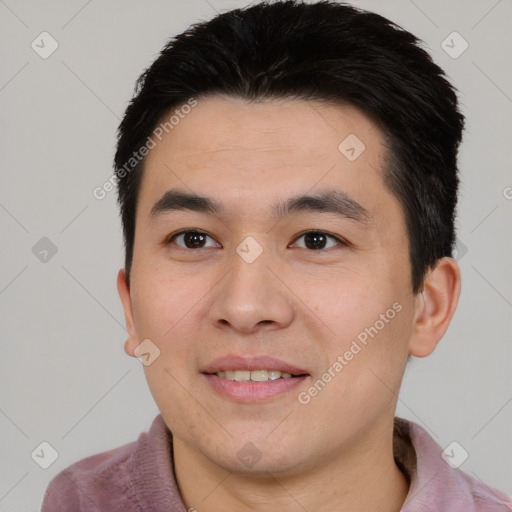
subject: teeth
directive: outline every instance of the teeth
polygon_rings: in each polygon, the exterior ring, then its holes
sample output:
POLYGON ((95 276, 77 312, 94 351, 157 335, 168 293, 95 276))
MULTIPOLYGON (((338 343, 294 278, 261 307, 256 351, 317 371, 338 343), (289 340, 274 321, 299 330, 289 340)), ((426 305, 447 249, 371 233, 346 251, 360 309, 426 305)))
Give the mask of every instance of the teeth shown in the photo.
POLYGON ((239 381, 248 381, 261 382, 271 380, 276 380, 280 378, 288 379, 292 377, 292 374, 273 370, 256 370, 252 371, 240 370, 229 370, 227 371, 221 371, 216 373, 217 376, 230 380, 239 381))

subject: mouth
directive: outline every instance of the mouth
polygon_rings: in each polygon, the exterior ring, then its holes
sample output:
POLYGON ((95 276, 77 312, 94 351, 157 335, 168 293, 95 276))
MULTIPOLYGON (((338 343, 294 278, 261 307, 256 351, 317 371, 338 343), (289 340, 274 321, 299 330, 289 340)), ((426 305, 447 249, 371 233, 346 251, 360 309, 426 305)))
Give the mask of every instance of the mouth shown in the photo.
POLYGON ((274 381, 280 379, 290 379, 305 376, 306 374, 293 375, 293 374, 276 370, 255 370, 251 371, 247 370, 229 370, 225 371, 219 371, 213 374, 221 378, 233 381, 242 382, 259 382, 274 381))
POLYGON ((208 384, 217 394, 236 402, 245 403, 262 402, 269 401, 277 397, 286 394, 296 388, 310 376, 307 371, 285 361, 268 356, 227 356, 216 360, 201 369, 200 373, 204 375, 208 384))

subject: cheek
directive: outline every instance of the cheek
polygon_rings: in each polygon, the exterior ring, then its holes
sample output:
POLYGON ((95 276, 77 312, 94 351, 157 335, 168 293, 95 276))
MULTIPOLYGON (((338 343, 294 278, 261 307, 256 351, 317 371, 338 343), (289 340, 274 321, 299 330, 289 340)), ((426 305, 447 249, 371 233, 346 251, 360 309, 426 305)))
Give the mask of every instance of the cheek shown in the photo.
POLYGON ((294 290, 297 296, 301 297, 308 308, 303 311, 308 317, 311 310, 316 316, 325 326, 329 327, 329 335, 326 339, 335 344, 344 344, 359 334, 365 328, 371 326, 379 319, 379 315, 384 313, 393 306, 395 292, 390 287, 389 282, 378 284, 370 269, 339 269, 327 276, 323 275, 321 279, 303 280, 297 284, 294 290))
POLYGON ((399 300, 392 302, 384 302, 367 309, 353 320, 346 335, 336 345, 330 344, 331 361, 341 360, 342 367, 332 391, 344 396, 347 401, 353 404, 355 411, 358 403, 373 403, 376 410, 393 399, 399 390, 408 355, 407 347, 412 331, 412 312, 409 304, 399 300))
POLYGON ((302 404, 309 398, 309 404, 304 406, 306 411, 310 411, 307 417, 307 428, 314 430, 323 428, 325 432, 325 439, 331 439, 334 445, 341 431, 358 433, 362 425, 369 425, 376 421, 383 414, 392 414, 407 360, 406 344, 410 334, 410 314, 404 306, 398 313, 393 308, 393 303, 382 309, 372 307, 376 314, 372 315, 366 310, 355 318, 348 319, 345 325, 347 329, 341 333, 327 348, 329 354, 327 367, 315 377, 311 388, 305 390, 306 396, 302 396, 302 404), (386 311, 391 311, 386 318, 388 323, 380 319, 380 313, 386 315, 386 311), (328 427, 324 426, 328 415, 328 427))
POLYGON ((190 320, 194 315, 195 309, 205 293, 205 280, 198 276, 183 277, 170 272, 160 272, 157 270, 138 273, 134 288, 133 297, 133 308, 135 323, 138 335, 163 342, 169 339, 176 338, 177 331, 184 331, 184 326, 189 325, 190 320))
POLYGON ((329 370, 336 376, 329 385, 330 389, 339 396, 343 395, 343 400, 362 399, 371 399, 375 384, 385 390, 386 385, 378 382, 380 377, 392 390, 399 384, 407 357, 407 345, 411 335, 413 311, 411 298, 404 283, 391 279, 379 275, 368 268, 366 272, 346 274, 332 279, 321 288, 308 290, 308 304, 329 328, 328 334, 319 338, 327 357, 329 370))
POLYGON ((209 417, 204 418, 204 412, 198 405, 194 398, 197 394, 193 387, 185 378, 183 372, 173 366, 172 362, 164 355, 158 359, 150 366, 144 368, 145 375, 150 392, 157 406, 174 435, 181 438, 186 438, 194 434, 194 430, 201 429, 201 425, 209 421, 209 417))

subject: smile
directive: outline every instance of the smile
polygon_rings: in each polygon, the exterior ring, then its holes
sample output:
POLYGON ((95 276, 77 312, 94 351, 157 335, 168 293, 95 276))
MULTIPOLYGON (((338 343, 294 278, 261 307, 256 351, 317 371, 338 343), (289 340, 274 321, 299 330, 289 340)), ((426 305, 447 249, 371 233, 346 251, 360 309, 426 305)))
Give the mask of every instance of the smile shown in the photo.
POLYGON ((217 394, 232 401, 240 403, 262 403, 274 400, 283 395, 289 396, 291 400, 295 397, 296 391, 310 376, 305 374, 295 375, 275 370, 234 370, 230 371, 219 371, 215 373, 207 374, 202 374, 210 388, 217 394), (293 390, 295 394, 290 394, 293 390))
POLYGON ((208 386, 216 395, 237 403, 262 403, 271 401, 280 397, 289 399, 293 397, 292 391, 296 391, 298 387, 302 386, 305 380, 311 377, 306 369, 284 360, 269 355, 231 354, 216 359, 200 367, 200 373, 208 386))
POLYGON ((227 371, 220 371, 215 373, 217 376, 228 380, 242 382, 256 382, 273 381, 281 378, 284 379, 288 379, 292 378, 292 374, 275 370, 255 370, 251 371, 245 370, 229 370, 227 371))

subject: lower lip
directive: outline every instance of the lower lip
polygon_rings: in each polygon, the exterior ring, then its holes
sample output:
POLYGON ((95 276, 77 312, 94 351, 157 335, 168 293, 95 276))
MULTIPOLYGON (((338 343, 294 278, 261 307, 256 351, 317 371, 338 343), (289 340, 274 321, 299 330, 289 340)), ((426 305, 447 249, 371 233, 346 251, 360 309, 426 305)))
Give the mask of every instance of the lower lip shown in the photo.
POLYGON ((281 378, 271 381, 258 382, 248 381, 235 381, 219 377, 214 374, 203 374, 209 383, 218 393, 235 401, 243 403, 262 402, 290 391, 298 387, 308 376, 293 377, 286 379, 281 378))

